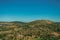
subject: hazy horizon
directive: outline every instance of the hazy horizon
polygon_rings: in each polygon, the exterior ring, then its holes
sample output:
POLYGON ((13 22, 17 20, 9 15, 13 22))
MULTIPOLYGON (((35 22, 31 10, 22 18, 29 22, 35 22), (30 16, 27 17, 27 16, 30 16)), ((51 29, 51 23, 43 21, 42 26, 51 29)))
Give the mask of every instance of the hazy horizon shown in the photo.
POLYGON ((35 20, 52 20, 53 21, 60 22, 60 0, 0 0, 0 21, 18 21, 29 22, 35 20))

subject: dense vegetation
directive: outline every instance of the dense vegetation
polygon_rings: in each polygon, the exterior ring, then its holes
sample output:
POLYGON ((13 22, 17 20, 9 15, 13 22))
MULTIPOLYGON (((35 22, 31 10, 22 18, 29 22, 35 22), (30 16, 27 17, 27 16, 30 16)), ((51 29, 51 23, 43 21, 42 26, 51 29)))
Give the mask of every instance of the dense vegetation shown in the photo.
POLYGON ((55 22, 48 20, 35 20, 37 21, 28 22, 28 23, 16 21, 12 22, 0 22, 0 40, 60 40, 60 22, 55 22))

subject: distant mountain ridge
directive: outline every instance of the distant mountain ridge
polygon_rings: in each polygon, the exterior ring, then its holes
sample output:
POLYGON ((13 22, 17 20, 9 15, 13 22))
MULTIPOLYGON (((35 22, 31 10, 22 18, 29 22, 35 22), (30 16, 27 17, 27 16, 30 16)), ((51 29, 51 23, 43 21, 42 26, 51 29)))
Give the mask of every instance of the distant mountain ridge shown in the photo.
POLYGON ((7 24, 10 23, 14 23, 25 24, 46 24, 44 25, 49 24, 54 24, 55 23, 60 24, 60 22, 56 22, 49 20, 33 20, 35 21, 27 22, 17 21, 5 22, 6 21, 2 22, 4 21, 0 22, 0 23, 4 23, 2 24, 7 23, 7 24))
MULTIPOLYGON (((34 21, 31 21, 31 22, 55 22, 50 20, 34 20, 34 21)), ((15 23, 30 23, 30 22, 22 22, 22 21, 10 21, 15 23)), ((1 22, 5 22, 5 21, 0 21, 0 24, 1 22)), ((8 22, 6 21, 6 22, 8 22)))

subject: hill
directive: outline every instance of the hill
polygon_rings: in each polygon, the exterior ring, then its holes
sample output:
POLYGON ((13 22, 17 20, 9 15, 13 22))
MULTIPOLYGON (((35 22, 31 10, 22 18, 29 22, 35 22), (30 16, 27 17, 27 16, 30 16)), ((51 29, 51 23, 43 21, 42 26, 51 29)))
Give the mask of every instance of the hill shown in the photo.
POLYGON ((48 20, 34 20, 36 21, 29 22, 27 23, 18 21, 8 22, 0 22, 0 39, 3 40, 60 40, 60 22, 55 22, 48 20))

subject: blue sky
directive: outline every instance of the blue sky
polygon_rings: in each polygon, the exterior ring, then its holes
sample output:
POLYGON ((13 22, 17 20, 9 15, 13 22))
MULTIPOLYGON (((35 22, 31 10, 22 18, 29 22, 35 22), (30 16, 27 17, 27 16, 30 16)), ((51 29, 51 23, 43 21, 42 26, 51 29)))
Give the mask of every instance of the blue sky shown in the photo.
POLYGON ((60 0, 0 0, 0 21, 22 21, 26 22, 34 20, 51 20, 60 22, 60 0))

